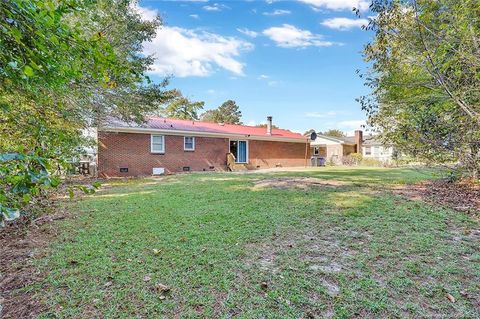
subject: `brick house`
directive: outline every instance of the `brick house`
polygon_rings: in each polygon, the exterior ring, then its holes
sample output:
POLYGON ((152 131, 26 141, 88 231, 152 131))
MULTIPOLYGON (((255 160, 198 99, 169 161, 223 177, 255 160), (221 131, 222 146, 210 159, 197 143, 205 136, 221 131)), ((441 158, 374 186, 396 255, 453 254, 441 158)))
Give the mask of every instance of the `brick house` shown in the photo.
POLYGON ((110 120, 107 125, 98 129, 98 174, 103 177, 124 176, 144 176, 187 171, 211 171, 242 170, 264 168, 306 166, 310 157, 310 148, 308 138, 296 133, 286 130, 272 128, 272 118, 268 117, 267 128, 257 127, 171 119, 156 117, 150 117, 143 125, 133 125, 117 120, 110 120))

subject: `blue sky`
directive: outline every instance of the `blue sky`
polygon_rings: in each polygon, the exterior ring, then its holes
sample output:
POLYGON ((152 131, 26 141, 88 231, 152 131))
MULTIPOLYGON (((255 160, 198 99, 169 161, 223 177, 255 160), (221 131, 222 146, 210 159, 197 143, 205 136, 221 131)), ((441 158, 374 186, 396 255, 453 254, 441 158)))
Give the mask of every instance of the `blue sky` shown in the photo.
POLYGON ((235 100, 242 110, 244 123, 250 125, 263 123, 268 115, 273 115, 275 124, 283 128, 301 132, 313 128, 320 131, 336 127, 348 133, 360 127, 366 116, 355 99, 369 92, 354 70, 366 68, 361 56, 362 48, 373 36, 359 27, 367 21, 357 18, 351 10, 353 6, 362 9, 362 17, 368 17, 367 0, 225 1, 174 1, 140 0, 139 9, 146 20, 159 13, 165 23, 153 41, 145 45, 145 53, 152 54, 157 58, 150 76, 157 81, 168 75, 173 75, 170 87, 179 89, 191 99, 205 101, 205 109, 215 108, 228 99, 235 100))

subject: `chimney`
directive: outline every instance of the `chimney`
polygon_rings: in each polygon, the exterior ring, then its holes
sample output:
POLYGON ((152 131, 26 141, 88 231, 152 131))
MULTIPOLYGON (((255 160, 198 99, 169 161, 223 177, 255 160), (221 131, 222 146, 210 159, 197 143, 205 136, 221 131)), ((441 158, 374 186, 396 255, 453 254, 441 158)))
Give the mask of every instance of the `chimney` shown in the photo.
POLYGON ((362 130, 356 130, 355 133, 355 137, 356 153, 360 153, 362 152, 363 134, 362 130))
POLYGON ((268 135, 272 135, 272 118, 273 120, 272 116, 267 116, 267 133, 268 135))

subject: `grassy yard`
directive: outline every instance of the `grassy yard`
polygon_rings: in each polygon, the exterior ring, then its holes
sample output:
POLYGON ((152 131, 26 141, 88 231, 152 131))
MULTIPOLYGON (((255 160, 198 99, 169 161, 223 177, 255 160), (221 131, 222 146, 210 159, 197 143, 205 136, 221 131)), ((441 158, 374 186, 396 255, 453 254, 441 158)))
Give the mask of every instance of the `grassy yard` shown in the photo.
POLYGON ((38 267, 49 273, 45 281, 33 287, 36 297, 50 306, 41 318, 326 318, 353 318, 424 317, 479 318, 480 296, 480 240, 479 223, 467 215, 394 195, 388 189, 399 184, 405 185, 434 177, 431 172, 402 169, 361 168, 351 169, 333 167, 303 172, 236 174, 189 174, 150 179, 115 182, 98 193, 74 203, 65 204, 75 217, 59 222, 61 231, 46 257, 38 261, 38 267))

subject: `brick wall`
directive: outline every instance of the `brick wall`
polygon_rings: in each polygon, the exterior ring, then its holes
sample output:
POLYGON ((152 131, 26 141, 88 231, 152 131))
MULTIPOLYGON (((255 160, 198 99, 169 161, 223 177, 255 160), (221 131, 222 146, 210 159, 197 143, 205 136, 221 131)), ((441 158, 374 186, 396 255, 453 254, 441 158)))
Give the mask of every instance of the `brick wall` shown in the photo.
MULTIPOLYGON (((229 138, 195 137, 195 151, 184 151, 184 136, 165 135, 165 154, 151 154, 150 149, 150 134, 102 132, 98 131, 98 171, 100 176, 108 177, 119 176, 151 176, 153 167, 164 167, 168 173, 182 172, 184 167, 190 167, 192 171, 205 171, 214 170, 226 170, 226 155, 229 150, 229 138), (119 168, 128 168, 128 173, 121 173, 119 168)), ((304 166, 306 145, 302 143, 296 143, 249 140, 249 169, 276 167, 276 166, 287 167, 304 166)), ((307 148, 307 159, 310 159, 310 147, 307 148)))
POLYGON ((184 167, 189 167, 194 171, 213 170, 226 170, 226 155, 229 148, 228 139, 223 138, 195 137, 195 151, 184 151, 184 136, 165 136, 165 154, 155 154, 151 153, 150 134, 126 133, 98 132, 98 171, 100 176, 108 177, 113 176, 151 176, 153 167, 163 167, 169 173, 182 172, 184 167), (128 167, 128 173, 120 173, 120 167, 128 167))
POLYGON ((273 141, 261 141, 253 140, 249 142, 249 158, 250 162, 248 166, 251 169, 260 168, 283 167, 294 167, 305 166, 305 155, 307 155, 307 165, 309 165, 310 153, 310 146, 306 147, 306 143, 277 142, 273 141), (305 154, 306 150, 308 154, 305 154))

